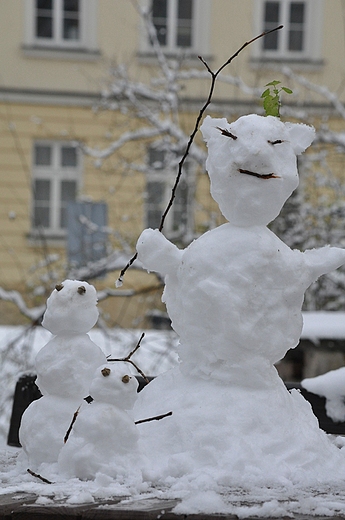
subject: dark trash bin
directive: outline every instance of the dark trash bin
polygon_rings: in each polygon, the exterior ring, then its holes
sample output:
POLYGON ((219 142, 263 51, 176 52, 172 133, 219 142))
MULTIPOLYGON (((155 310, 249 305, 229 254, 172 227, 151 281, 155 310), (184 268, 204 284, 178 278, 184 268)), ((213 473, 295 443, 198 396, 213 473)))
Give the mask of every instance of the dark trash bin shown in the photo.
POLYGON ((27 407, 35 400, 39 399, 42 395, 35 382, 37 376, 33 374, 26 374, 20 377, 16 385, 15 390, 12 411, 10 425, 7 442, 8 446, 21 447, 19 440, 19 429, 22 415, 27 407))

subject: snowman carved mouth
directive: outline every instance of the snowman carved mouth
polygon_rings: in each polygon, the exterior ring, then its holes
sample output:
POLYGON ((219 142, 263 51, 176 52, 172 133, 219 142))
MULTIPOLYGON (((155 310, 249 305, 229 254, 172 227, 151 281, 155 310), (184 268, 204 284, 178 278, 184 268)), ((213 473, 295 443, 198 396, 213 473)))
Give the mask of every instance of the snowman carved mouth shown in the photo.
POLYGON ((265 174, 261 174, 247 170, 239 168, 238 171, 241 173, 253 176, 265 180, 275 178, 279 178, 281 177, 273 173, 265 174))

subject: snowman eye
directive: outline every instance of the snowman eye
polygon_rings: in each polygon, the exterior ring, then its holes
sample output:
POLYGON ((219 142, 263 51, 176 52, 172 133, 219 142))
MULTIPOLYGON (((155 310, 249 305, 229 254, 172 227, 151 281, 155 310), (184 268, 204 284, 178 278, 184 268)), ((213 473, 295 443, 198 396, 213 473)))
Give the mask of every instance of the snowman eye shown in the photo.
POLYGON ((227 130, 225 129, 223 129, 219 127, 216 128, 220 131, 222 135, 232 138, 234 140, 238 139, 237 138, 237 136, 236 136, 227 130))
POLYGON ((125 374, 122 378, 122 382, 124 383, 128 383, 130 380, 131 379, 130 376, 126 375, 125 374))
POLYGON ((83 286, 79 286, 81 287, 78 287, 77 292, 81 295, 85 294, 86 290, 87 289, 83 286))
POLYGON ((101 374, 105 377, 109 376, 111 372, 111 369, 107 367, 106 367, 101 370, 101 374))
POLYGON ((55 287, 55 288, 57 291, 61 291, 63 288, 64 287, 63 284, 57 284, 55 287))
POLYGON ((284 142, 284 141, 279 139, 279 140, 272 141, 268 140, 268 144, 269 143, 273 145, 280 144, 284 142))

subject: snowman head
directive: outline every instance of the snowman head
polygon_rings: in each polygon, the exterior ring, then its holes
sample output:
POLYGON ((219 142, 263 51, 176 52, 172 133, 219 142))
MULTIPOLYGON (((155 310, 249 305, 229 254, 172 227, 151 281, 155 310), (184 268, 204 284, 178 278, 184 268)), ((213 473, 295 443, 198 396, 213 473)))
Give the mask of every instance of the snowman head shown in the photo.
POLYGON ((53 334, 68 333, 79 333, 77 334, 87 333, 97 322, 99 313, 97 307, 97 294, 95 288, 84 281, 70 280, 67 280, 57 285, 47 301, 47 308, 43 318, 42 325, 53 334))
POLYGON ((211 182, 211 195, 219 205, 221 212, 232 224, 239 226, 266 225, 278 216, 284 203, 298 185, 299 181, 296 156, 304 151, 313 141, 315 133, 314 128, 303 124, 283 123, 278 118, 270 116, 265 117, 252 114, 240 118, 230 125, 225 118, 214 119, 207 115, 200 129, 208 147, 208 155, 206 166, 211 182))
POLYGON ((96 370, 90 388, 90 394, 95 401, 113 404, 115 406, 124 410, 128 410, 132 409, 137 398, 138 381, 132 374, 129 364, 121 361, 101 366, 96 370))

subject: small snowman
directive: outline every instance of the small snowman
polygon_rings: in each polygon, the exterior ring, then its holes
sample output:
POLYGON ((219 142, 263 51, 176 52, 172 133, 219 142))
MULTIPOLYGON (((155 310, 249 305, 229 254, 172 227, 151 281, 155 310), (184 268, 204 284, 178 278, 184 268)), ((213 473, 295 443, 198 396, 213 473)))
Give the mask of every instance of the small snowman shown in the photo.
POLYGON ((59 452, 63 445, 63 440, 74 412, 89 392, 89 386, 96 368, 106 362, 106 357, 100 348, 92 342, 87 333, 95 324, 98 318, 97 295, 94 287, 83 281, 66 280, 56 287, 47 301, 47 308, 43 318, 42 325, 54 335, 49 341, 38 353, 35 360, 37 377, 36 383, 44 396, 38 400, 33 402, 23 414, 19 433, 20 441, 32 467, 36 468, 42 463, 50 463, 57 462, 59 452))
POLYGON ((135 469, 140 459, 137 446, 138 432, 133 420, 127 412, 133 408, 137 395, 138 380, 132 375, 129 363, 121 362, 100 366, 96 371, 90 386, 90 395, 93 399, 89 404, 84 402, 81 407, 69 436, 59 455, 59 468, 60 472, 70 477, 77 477, 82 480, 93 479, 97 473, 103 473, 113 477, 126 476, 132 472, 139 474, 135 469))
POLYGON ((197 476, 206 466, 217 475, 237 475, 243 479, 271 475, 277 478, 302 474, 314 465, 322 479, 327 473, 326 468, 340 468, 338 455, 320 430, 308 404, 298 393, 289 394, 273 366, 290 349, 297 346, 302 328, 302 305, 305 291, 318 277, 345 264, 345 250, 329 246, 304 252, 292 250, 266 227, 277 216, 283 205, 299 183, 296 157, 310 145, 315 135, 314 128, 301 124, 283 123, 276 117, 250 114, 230 124, 223 118, 205 117, 201 130, 208 147, 206 166, 211 182, 211 193, 228 222, 205 233, 183 250, 178 249, 157 230, 147 229, 141 235, 137 243, 138 258, 147 270, 159 272, 166 278, 163 297, 174 328, 180 338, 179 355, 181 361, 178 367, 160 376, 141 392, 135 412, 154 415, 158 411, 162 401, 174 411, 172 419, 161 424, 152 441, 151 425, 146 426, 141 442, 143 451, 149 454, 154 449, 155 457, 151 459, 151 470, 166 467, 166 475, 193 473, 197 476), (166 447, 167 438, 175 440, 168 451, 166 447))

